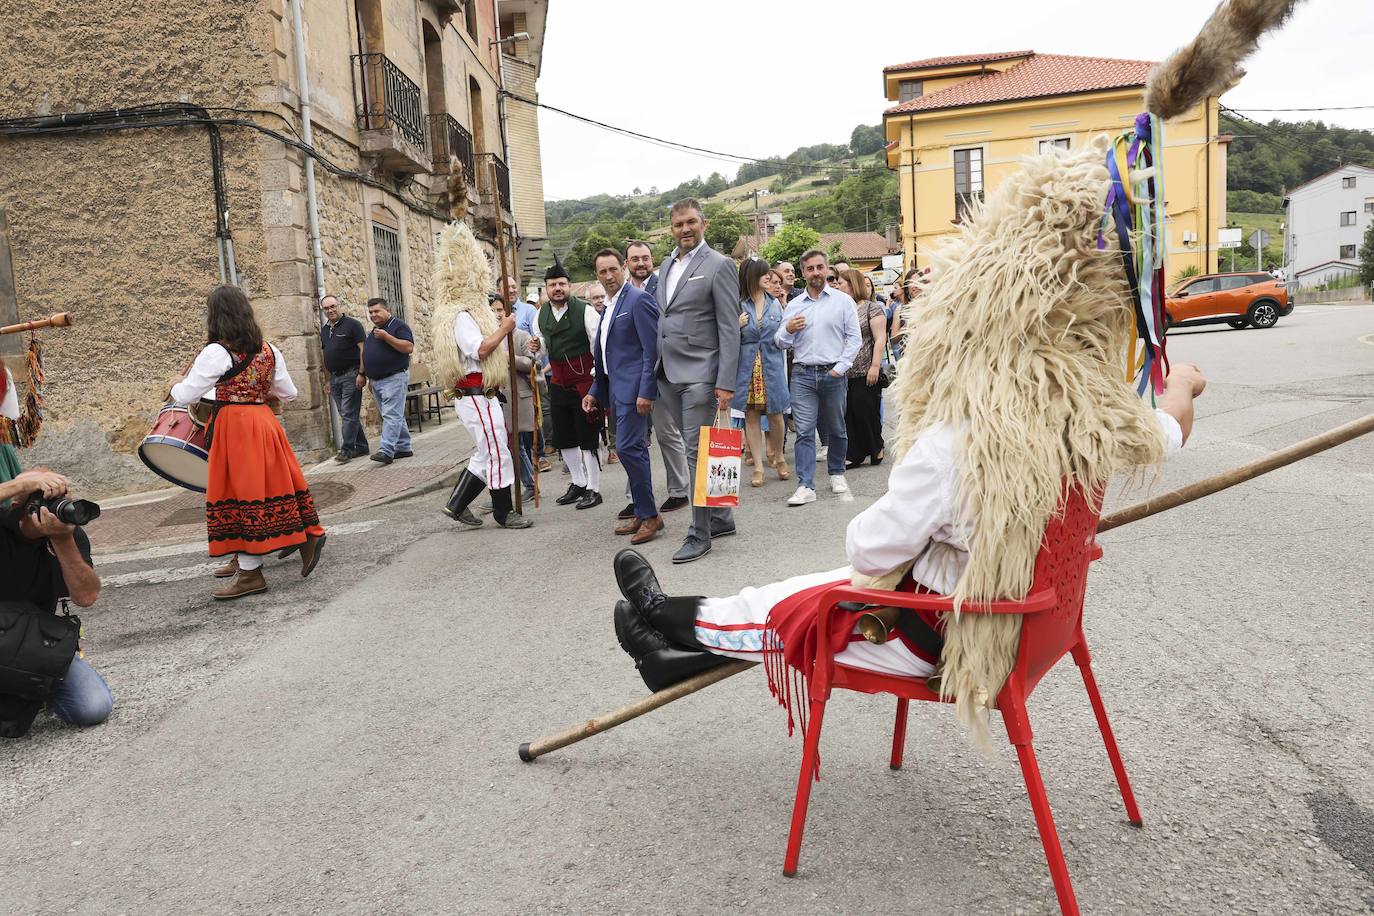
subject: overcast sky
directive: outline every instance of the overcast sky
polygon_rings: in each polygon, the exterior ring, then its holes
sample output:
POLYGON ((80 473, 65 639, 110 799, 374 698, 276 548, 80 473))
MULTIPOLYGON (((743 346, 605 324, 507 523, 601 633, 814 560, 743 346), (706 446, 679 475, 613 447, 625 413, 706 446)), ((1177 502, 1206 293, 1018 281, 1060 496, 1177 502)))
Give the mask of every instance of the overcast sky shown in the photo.
MULTIPOLYGON (((696 146, 747 156, 783 155, 802 145, 846 142, 856 123, 879 124, 884 107, 882 67, 928 57, 1010 50, 1156 60, 1193 37, 1213 7, 1207 0, 1156 0, 1143 6, 1088 0, 968 0, 958 2, 851 0, 836 4, 719 0, 672 3, 644 0, 552 0, 539 85, 542 102, 611 124, 696 146)), ((1222 102, 1236 109, 1374 105, 1374 5, 1368 0, 1307 0, 1283 29, 1270 35, 1247 65, 1248 75, 1222 102)), ((546 198, 552 199, 669 188, 689 178, 718 171, 732 179, 740 163, 673 151, 593 127, 545 110, 540 113, 546 198)), ((1374 129, 1373 108, 1362 111, 1254 114, 1258 120, 1317 118, 1345 126, 1374 129)))

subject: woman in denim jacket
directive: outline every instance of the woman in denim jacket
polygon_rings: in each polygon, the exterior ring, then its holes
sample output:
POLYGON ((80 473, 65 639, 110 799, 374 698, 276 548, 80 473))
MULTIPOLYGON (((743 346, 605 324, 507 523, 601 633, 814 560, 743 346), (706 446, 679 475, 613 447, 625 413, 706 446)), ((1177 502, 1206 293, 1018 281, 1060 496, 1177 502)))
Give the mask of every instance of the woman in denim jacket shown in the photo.
POLYGON ((755 258, 745 261, 739 273, 741 308, 740 322, 741 338, 739 366, 731 408, 745 413, 745 436, 754 467, 751 486, 762 486, 765 479, 762 416, 767 414, 767 464, 776 469, 779 480, 788 480, 791 475, 786 463, 782 440, 785 427, 784 412, 790 408, 790 397, 786 375, 784 351, 777 346, 774 338, 782 320, 782 280, 764 261, 755 258))

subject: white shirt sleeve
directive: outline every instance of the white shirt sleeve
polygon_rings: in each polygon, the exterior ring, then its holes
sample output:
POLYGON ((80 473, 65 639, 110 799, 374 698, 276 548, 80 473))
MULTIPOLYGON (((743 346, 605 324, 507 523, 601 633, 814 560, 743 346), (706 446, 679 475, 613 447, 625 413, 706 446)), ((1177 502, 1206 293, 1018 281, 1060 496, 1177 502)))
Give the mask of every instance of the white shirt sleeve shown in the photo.
POLYGON ((852 520, 847 527, 846 550, 850 565, 861 574, 879 576, 919 557, 940 528, 955 523, 952 494, 955 474, 952 432, 935 430, 922 435, 891 473, 887 492, 852 520))
POLYGON ((1170 458, 1183 448, 1183 438, 1180 424, 1174 417, 1160 409, 1156 409, 1155 413, 1160 422, 1164 433, 1166 449, 1166 459, 1170 458))
POLYGON ((187 405, 198 401, 214 389, 218 380, 232 365, 232 359, 226 348, 219 344, 208 344, 200 352, 183 380, 172 388, 171 397, 176 404, 187 405))
POLYGON ((594 350, 597 346, 597 341, 601 316, 589 302, 584 310, 584 324, 586 328, 589 346, 594 350))
POLYGON ((0 415, 12 420, 19 420, 20 412, 16 385, 11 373, 5 367, 4 371, 7 382, 6 390, 3 401, 0 405, 0 415))
POLYGON ((454 339, 462 355, 473 361, 480 362, 479 349, 484 338, 473 317, 466 313, 461 313, 455 318, 454 331, 454 339))
POLYGON ((275 359, 275 365, 273 381, 269 392, 270 396, 282 402, 289 402, 297 397, 297 389, 287 369, 284 357, 275 345, 270 345, 275 359))

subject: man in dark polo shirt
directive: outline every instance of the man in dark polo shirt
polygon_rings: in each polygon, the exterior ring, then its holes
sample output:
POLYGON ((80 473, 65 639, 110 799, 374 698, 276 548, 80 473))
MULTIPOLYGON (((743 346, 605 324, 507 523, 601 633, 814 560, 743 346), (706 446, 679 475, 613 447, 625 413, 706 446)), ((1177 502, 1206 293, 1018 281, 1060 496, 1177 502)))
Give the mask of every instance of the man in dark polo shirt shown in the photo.
POLYGON ((369 446, 360 419, 362 392, 367 383, 361 367, 362 352, 367 333, 360 321, 344 314, 336 296, 327 295, 320 302, 326 321, 320 332, 324 363, 328 376, 329 393, 340 416, 342 431, 336 461, 341 464, 369 453, 369 446))
POLYGON ((404 415, 410 357, 414 349, 413 331, 406 323, 393 316, 387 307, 387 300, 379 297, 367 301, 368 316, 374 327, 365 340, 362 352, 362 368, 371 386, 382 419, 381 440, 378 450, 371 455, 371 460, 388 465, 395 459, 412 456, 411 441, 404 415))

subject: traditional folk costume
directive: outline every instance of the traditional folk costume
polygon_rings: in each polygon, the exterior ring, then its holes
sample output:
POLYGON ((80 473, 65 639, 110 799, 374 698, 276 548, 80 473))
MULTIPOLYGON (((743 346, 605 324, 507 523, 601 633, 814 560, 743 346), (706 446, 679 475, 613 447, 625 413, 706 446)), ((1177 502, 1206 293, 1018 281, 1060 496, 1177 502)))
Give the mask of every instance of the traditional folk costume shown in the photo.
POLYGON ((232 598, 267 590, 261 573, 262 557, 275 552, 301 550, 303 577, 313 571, 326 538, 304 475, 282 427, 268 401, 291 401, 297 393, 279 349, 265 341, 256 354, 233 353, 224 345, 212 342, 201 351, 183 381, 172 388, 171 397, 178 404, 194 404, 213 389, 215 406, 211 429, 206 511, 209 552, 212 557, 231 557, 235 560, 216 573, 221 577, 235 576, 234 582, 214 595, 218 598, 232 598))
MULTIPOLYGON (((585 301, 571 296, 563 307, 557 308, 548 300, 539 308, 535 328, 549 359, 552 377, 548 388, 554 447, 559 449, 569 471, 571 482, 567 491, 555 501, 561 505, 576 504, 577 509, 586 509, 601 504, 600 481, 599 435, 602 422, 600 411, 587 412, 582 409, 582 400, 591 390, 595 380, 593 348, 599 328, 599 313, 585 301)), ((567 277, 567 273, 557 261, 545 274, 545 281, 567 277)))
POLYGON ((456 220, 440 235, 432 284, 438 305, 431 320, 436 369, 443 384, 453 386, 455 412, 473 439, 475 450, 442 511, 464 525, 475 528, 483 524, 468 507, 487 487, 491 489, 494 521, 504 528, 523 529, 534 524, 513 509, 512 485, 516 478, 498 389, 509 380, 509 360, 504 339, 482 359, 478 353, 483 340, 498 331, 498 320, 487 298, 491 269, 469 226, 456 220))
MULTIPOLYGON (((9 421, 18 421, 20 417, 20 408, 15 382, 8 368, 0 367, 0 416, 9 421)), ((18 459, 16 450, 11 443, 0 444, 0 483, 8 482, 18 476, 22 469, 18 459)))
POLYGON ((776 695, 790 697, 785 664, 807 675, 817 639, 831 639, 839 663, 888 674, 939 677, 939 690, 955 700, 962 717, 978 732, 1015 660, 1021 615, 905 615, 896 640, 871 645, 856 633, 857 612, 835 614, 836 631, 820 634, 810 598, 827 586, 848 580, 861 587, 927 591, 951 595, 958 602, 1024 598, 1047 522, 1060 505, 1067 484, 1098 495, 1113 476, 1157 464, 1182 443, 1179 424, 1140 398, 1125 369, 1141 352, 1162 354, 1162 337, 1136 341, 1136 329, 1148 327, 1123 266, 1133 244, 1108 223, 1098 244, 1103 208, 1113 184, 1105 164, 1110 144, 1100 140, 1071 154, 1034 157, 1000 185, 934 259, 934 279, 922 298, 920 320, 911 324, 893 395, 900 415, 888 492, 850 523, 846 537, 849 566, 745 590, 728 598, 668 598, 641 556, 628 551, 616 557, 616 574, 625 598, 615 610, 617 636, 653 690, 720 663, 722 655, 765 661, 776 695))

